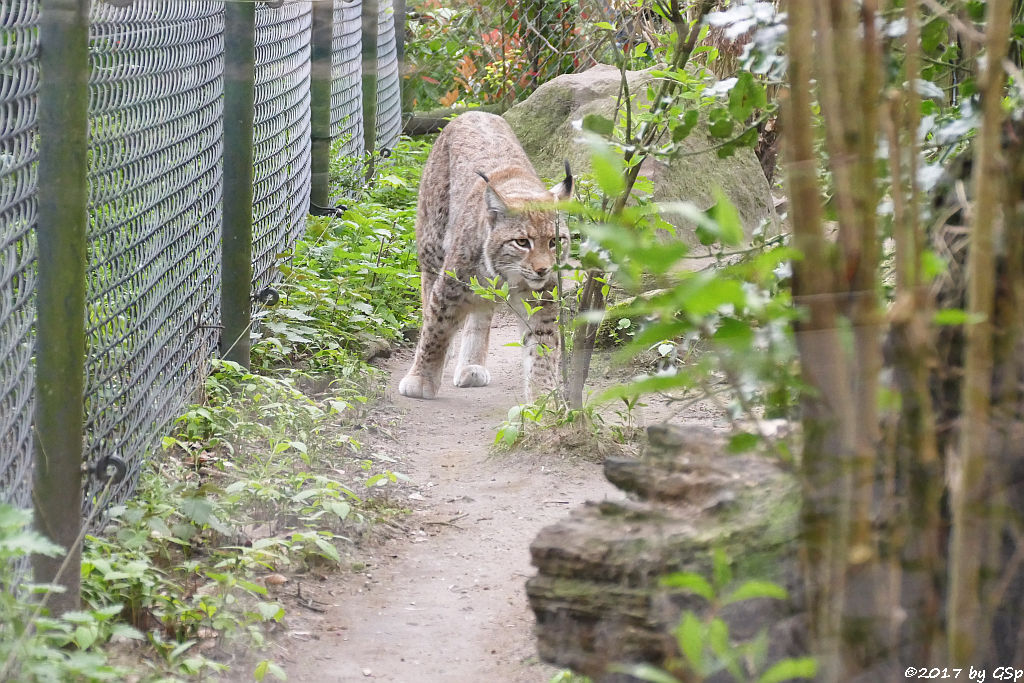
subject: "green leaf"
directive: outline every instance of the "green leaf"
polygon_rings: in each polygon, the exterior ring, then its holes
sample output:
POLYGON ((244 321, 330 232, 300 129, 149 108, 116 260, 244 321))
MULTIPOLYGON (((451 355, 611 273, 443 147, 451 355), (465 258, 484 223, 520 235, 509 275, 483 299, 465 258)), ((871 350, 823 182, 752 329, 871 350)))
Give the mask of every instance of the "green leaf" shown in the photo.
POLYGON ((814 658, 806 657, 782 660, 772 666, 760 676, 757 683, 779 683, 799 678, 806 679, 814 679, 817 673, 817 664, 814 658))
POLYGON ((767 104, 767 96, 764 86, 756 81, 750 72, 744 71, 739 74, 736 83, 730 92, 729 99, 729 112, 736 121, 745 122, 756 109, 764 108, 767 104))
POLYGON ((729 440, 727 448, 728 452, 732 454, 737 454, 747 452, 753 449, 759 444, 761 437, 756 434, 743 432, 743 433, 734 434, 729 440))
POLYGON ((63 613, 62 618, 66 621, 75 624, 87 624, 92 623, 95 619, 91 613, 79 610, 74 610, 63 613))
POLYGON ((65 552, 62 547, 53 543, 48 539, 33 531, 22 531, 0 539, 0 553, 9 553, 15 556, 23 556, 33 554, 38 554, 52 557, 61 556, 65 552))
POLYGON ((948 33, 948 24, 944 19, 936 18, 924 25, 921 30, 921 46, 925 53, 932 54, 936 52, 945 40, 948 33))
POLYGON ((927 281, 931 280, 948 270, 948 264, 937 254, 931 250, 925 250, 921 255, 921 270, 922 278, 927 281))
POLYGON ((287 676, 286 673, 282 667, 275 663, 271 662, 269 665, 269 670, 272 675, 276 678, 281 681, 287 680, 287 676))
POLYGON ((740 282, 733 280, 726 280, 719 277, 706 277, 693 280, 689 287, 681 288, 679 294, 683 297, 680 302, 684 311, 695 316, 703 316, 718 311, 722 306, 731 305, 736 308, 742 307, 745 301, 745 294, 740 282))
POLYGON ((718 328, 713 335, 712 339, 722 345, 737 352, 745 352, 751 349, 755 335, 750 323, 731 317, 726 317, 721 320, 718 328))
POLYGON ((698 110, 692 108, 684 114, 680 123, 676 124, 672 131, 672 142, 679 142, 689 136, 698 121, 699 117, 698 110))
POLYGON ((73 640, 78 647, 83 650, 87 649, 96 642, 97 636, 96 629, 85 625, 76 627, 73 640))
POLYGON ((708 624, 708 642, 711 649, 719 658, 728 659, 732 649, 729 637, 729 629, 727 624, 720 618, 715 618, 708 624))
POLYGON ((723 245, 730 246, 740 245, 744 238, 742 221, 735 207, 721 189, 716 187, 713 192, 716 203, 708 212, 718 226, 718 239, 723 245))
POLYGON ((744 583, 728 595, 724 600, 724 604, 729 604, 746 600, 764 598, 778 599, 783 600, 788 599, 788 593, 784 588, 773 582, 761 580, 751 580, 744 583))
POLYGON ((124 639, 139 640, 145 640, 145 636, 137 629, 127 624, 118 623, 111 626, 111 637, 116 637, 124 639))
POLYGON ((340 556, 336 547, 327 540, 319 536, 318 536, 313 540, 322 552, 324 556, 335 562, 340 562, 340 556))
POLYGON ((257 605, 258 611, 264 621, 280 621, 285 615, 285 611, 283 607, 276 603, 262 602, 257 605))
POLYGON ((953 326, 969 324, 976 324, 984 320, 985 316, 981 314, 971 314, 961 309, 943 309, 935 312, 933 318, 933 323, 937 325, 949 326, 953 326))
POLYGON ((729 559, 725 551, 720 547, 716 547, 712 553, 712 568, 714 584, 717 591, 721 591, 726 586, 732 582, 733 575, 729 559))
POLYGON ((590 131, 609 138, 614 132, 614 122, 611 120, 599 114, 588 114, 583 117, 582 124, 583 130, 590 131))
POLYGON ((694 670, 700 675, 704 675, 704 626, 692 612, 685 612, 676 631, 678 644, 684 656, 694 670))
POLYGON ((680 683, 679 679, 667 672, 650 664, 645 664, 627 665, 613 665, 609 670, 613 673, 622 673, 627 674, 637 679, 651 683, 680 683))
POLYGON ((685 590, 698 595, 709 601, 714 600, 714 591, 710 583, 702 575, 692 572, 678 572, 667 575, 661 578, 660 585, 667 587, 685 590))
POLYGON ((597 400, 601 403, 617 399, 632 398, 640 395, 674 390, 687 387, 693 384, 689 376, 682 374, 666 375, 651 376, 628 383, 614 385, 605 390, 597 400))
POLYGON ((274 310, 277 315, 297 321, 313 321, 315 318, 301 311, 290 308, 278 308, 274 310))
POLYGON ((269 671, 269 660, 263 660, 257 664, 257 665, 253 672, 253 678, 257 681, 263 681, 269 671))
POLYGON ((211 502, 205 498, 195 497, 190 497, 181 499, 180 508, 182 513, 193 522, 199 525, 205 525, 209 523, 213 515, 213 506, 211 502))
POLYGON ((259 595, 266 595, 268 591, 265 586, 242 579, 237 579, 237 585, 243 589, 248 591, 251 593, 259 595))
POLYGON ((167 656, 167 660, 174 661, 179 656, 196 644, 197 640, 187 640, 175 647, 167 656))
POLYGON ((330 501, 325 504, 324 507, 336 515, 340 519, 345 521, 351 512, 351 506, 349 503, 342 501, 330 501))
POLYGON ((123 610, 123 605, 118 604, 111 605, 99 608, 92 611, 92 615, 100 622, 107 621, 113 617, 118 616, 123 610))
POLYGON ((592 172, 602 191, 609 197, 617 197, 626 189, 625 180, 623 176, 623 166, 621 158, 614 154, 611 149, 606 146, 595 146, 592 152, 591 159, 592 172))
POLYGON ((708 116, 709 124, 709 131, 712 136, 718 138, 727 138, 731 136, 734 128, 735 123, 726 109, 713 109, 708 116))

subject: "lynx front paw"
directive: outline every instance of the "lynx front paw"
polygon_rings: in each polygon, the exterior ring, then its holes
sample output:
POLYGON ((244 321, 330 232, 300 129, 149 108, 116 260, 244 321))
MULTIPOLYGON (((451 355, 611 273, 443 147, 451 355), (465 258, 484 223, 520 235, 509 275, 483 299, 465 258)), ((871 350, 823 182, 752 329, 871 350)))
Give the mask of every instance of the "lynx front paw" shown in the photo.
POLYGON ((461 388, 487 386, 490 382, 490 376, 488 371, 483 365, 466 365, 457 369, 454 378, 454 385, 461 388))
POLYGON ((437 391, 436 383, 425 377, 418 375, 409 374, 402 379, 399 385, 399 393, 404 396, 412 398, 423 399, 431 399, 435 398, 437 391))

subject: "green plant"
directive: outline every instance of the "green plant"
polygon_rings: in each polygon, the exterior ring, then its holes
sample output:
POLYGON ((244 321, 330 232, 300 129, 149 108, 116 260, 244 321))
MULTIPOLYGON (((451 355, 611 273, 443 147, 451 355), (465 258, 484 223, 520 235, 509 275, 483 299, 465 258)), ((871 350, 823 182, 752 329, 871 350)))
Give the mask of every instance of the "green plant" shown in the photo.
POLYGON ((556 674, 550 679, 549 683, 591 683, 591 679, 587 677, 577 675, 567 669, 556 674))
POLYGON ((310 217, 306 237, 281 258, 281 304, 257 313, 261 332, 252 349, 254 366, 266 371, 304 364, 306 374, 336 376, 336 384, 356 387, 355 379, 368 369, 362 359, 371 345, 401 339, 406 329, 413 326, 418 314, 419 278, 413 241, 417 185, 430 142, 403 139, 392 153, 391 164, 340 218, 310 217))
POLYGON ((678 572, 662 578, 661 585, 667 588, 693 594, 709 603, 702 616, 691 610, 685 610, 674 632, 681 657, 671 659, 664 670, 650 665, 622 666, 613 669, 653 683, 699 682, 721 673, 726 673, 738 682, 776 683, 796 679, 813 679, 817 671, 814 658, 790 658, 768 665, 766 661, 768 646, 768 631, 764 628, 754 637, 745 641, 734 641, 722 612, 727 606, 748 600, 767 599, 788 600, 788 593, 775 583, 757 579, 735 582, 729 562, 722 551, 715 551, 713 557, 711 580, 696 572, 678 572))
POLYGON ((57 557, 64 551, 30 529, 31 513, 0 503, 0 631, 0 679, 24 681, 122 681, 127 673, 125 669, 110 664, 102 648, 111 638, 142 638, 136 630, 115 620, 122 610, 122 605, 110 605, 103 608, 69 612, 58 618, 51 617, 41 602, 48 592, 59 588, 24 582, 27 558, 34 553, 57 557))

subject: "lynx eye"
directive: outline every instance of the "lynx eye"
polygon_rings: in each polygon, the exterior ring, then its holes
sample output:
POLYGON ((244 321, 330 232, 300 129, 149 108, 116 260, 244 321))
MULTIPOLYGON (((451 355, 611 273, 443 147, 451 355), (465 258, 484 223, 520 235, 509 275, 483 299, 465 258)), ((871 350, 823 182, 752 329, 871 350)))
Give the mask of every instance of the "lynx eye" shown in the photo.
POLYGON ((527 238, 518 238, 514 240, 515 244, 520 247, 528 250, 531 246, 531 241, 527 238))

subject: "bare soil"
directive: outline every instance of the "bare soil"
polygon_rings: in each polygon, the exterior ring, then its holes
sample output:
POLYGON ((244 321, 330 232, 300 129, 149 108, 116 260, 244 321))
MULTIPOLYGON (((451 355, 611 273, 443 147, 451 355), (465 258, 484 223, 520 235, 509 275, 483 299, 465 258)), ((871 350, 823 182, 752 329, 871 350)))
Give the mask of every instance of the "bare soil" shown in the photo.
POLYGON ((543 683, 558 671, 538 661, 533 636, 534 619, 525 595, 525 580, 532 575, 528 548, 538 531, 583 502, 623 496, 603 478, 601 465, 592 458, 552 453, 491 453, 495 432, 510 407, 523 400, 519 349, 505 345, 518 339, 513 319, 496 317, 488 364, 493 380, 487 388, 457 389, 450 383, 451 366, 437 400, 413 400, 397 395, 397 384, 411 363, 411 350, 402 350, 386 363, 391 400, 377 410, 390 426, 363 447, 367 457, 393 462, 389 467, 408 476, 410 481, 395 488, 390 504, 411 509, 398 523, 399 532, 389 541, 361 550, 350 572, 327 575, 300 587, 309 600, 307 609, 290 607, 287 632, 270 656, 283 665, 291 682, 393 681, 401 683, 462 682, 543 683))

